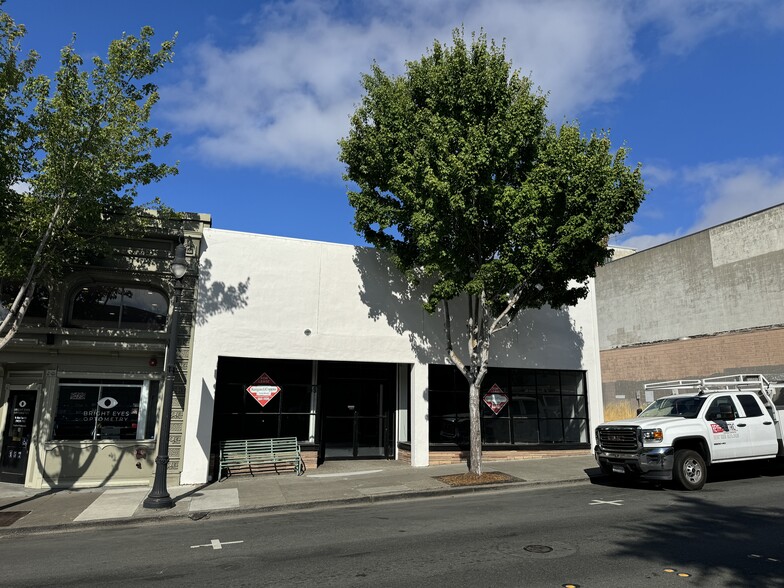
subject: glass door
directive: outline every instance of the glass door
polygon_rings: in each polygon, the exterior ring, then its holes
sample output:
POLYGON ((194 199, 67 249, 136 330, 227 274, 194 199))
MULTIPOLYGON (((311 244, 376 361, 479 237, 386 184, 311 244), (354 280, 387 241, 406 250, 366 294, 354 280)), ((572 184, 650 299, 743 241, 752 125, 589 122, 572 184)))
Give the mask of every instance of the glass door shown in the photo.
POLYGON ((9 410, 2 439, 2 452, 0 456, 0 481, 7 482, 24 483, 29 455, 32 443, 32 434, 35 414, 36 392, 28 390, 11 390, 8 403, 9 410))
POLYGON ((384 383, 375 381, 351 380, 330 380, 323 385, 321 391, 323 457, 327 459, 388 457, 389 437, 389 416, 385 406, 385 396, 386 392, 384 383))

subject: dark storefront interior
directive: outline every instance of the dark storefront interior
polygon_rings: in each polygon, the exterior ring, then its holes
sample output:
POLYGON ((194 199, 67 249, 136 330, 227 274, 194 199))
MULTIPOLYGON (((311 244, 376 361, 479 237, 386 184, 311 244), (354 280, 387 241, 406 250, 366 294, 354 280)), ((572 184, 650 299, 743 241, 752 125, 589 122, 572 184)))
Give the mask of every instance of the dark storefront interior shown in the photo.
MULTIPOLYGON (((304 451, 316 451, 318 460, 383 458, 395 459, 394 435, 397 386, 395 364, 220 357, 218 363, 212 445, 214 455, 221 440, 296 437, 304 451), (246 390, 264 374, 281 390, 263 406, 246 390)), ((483 446, 488 449, 527 449, 583 446, 588 444, 588 421, 585 373, 580 371, 490 368, 482 386, 480 398, 493 388, 505 394, 509 401, 496 412, 481 400, 483 446)), ((429 371, 428 411, 430 447, 435 451, 469 447, 468 387, 464 377, 451 365, 430 365, 429 371)))
POLYGON ((394 458, 393 432, 396 385, 396 364, 349 362, 315 362, 304 360, 257 359, 220 357, 218 363, 212 442, 214 453, 221 440, 281 437, 296 437, 304 449, 318 450, 318 459, 394 458), (281 389, 264 407, 246 391, 264 373, 281 389))
MULTIPOLYGON (((588 422, 585 374, 581 371, 534 370, 491 367, 484 379, 480 393, 483 446, 489 448, 508 447, 512 448, 588 444, 588 422), (495 385, 508 397, 508 402, 496 415, 481 398, 495 385)), ((469 443, 469 419, 468 386, 466 380, 455 367, 447 365, 430 365, 429 370, 429 387, 430 443, 433 448, 467 447, 469 443)))

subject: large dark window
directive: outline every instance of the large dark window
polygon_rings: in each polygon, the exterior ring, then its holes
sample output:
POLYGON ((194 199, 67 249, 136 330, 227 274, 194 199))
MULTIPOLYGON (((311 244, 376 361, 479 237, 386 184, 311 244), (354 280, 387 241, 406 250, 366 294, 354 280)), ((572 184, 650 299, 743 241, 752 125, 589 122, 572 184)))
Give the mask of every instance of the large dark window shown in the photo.
POLYGON ((219 357, 218 364, 213 437, 215 441, 231 439, 246 439, 284 437, 295 437, 302 442, 308 442, 312 437, 315 425, 316 403, 315 388, 312 384, 312 362, 296 360, 252 359, 219 357), (281 390, 264 407, 246 390, 261 374, 266 374, 281 390))
POLYGON ((83 287, 76 291, 73 297, 70 310, 69 324, 78 327, 96 327, 127 328, 151 330, 161 330, 165 328, 168 305, 166 297, 160 292, 146 287, 98 284, 83 287))
POLYGON ((154 381, 99 380, 79 379, 63 379, 59 382, 57 407, 54 421, 53 440, 151 439, 154 437, 159 383, 154 381))
MULTIPOLYGON (((587 401, 584 372, 576 371, 534 370, 490 368, 484 380, 480 394, 483 445, 543 445, 588 443, 587 401), (481 399, 495 386, 508 397, 508 403, 496 413, 481 399)), ((468 386, 464 378, 454 367, 433 365, 429 369, 429 396, 430 440, 431 444, 453 444, 466 447, 469 442, 469 419, 468 386)))

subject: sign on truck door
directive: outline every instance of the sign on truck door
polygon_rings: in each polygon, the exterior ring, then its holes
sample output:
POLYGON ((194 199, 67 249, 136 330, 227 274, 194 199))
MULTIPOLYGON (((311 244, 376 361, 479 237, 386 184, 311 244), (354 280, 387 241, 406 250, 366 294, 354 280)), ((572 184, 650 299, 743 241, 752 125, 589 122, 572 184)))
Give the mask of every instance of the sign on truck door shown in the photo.
POLYGON ((752 447, 751 433, 748 427, 738 421, 738 411, 731 395, 723 395, 713 399, 705 414, 710 433, 711 451, 714 462, 747 456, 752 447))

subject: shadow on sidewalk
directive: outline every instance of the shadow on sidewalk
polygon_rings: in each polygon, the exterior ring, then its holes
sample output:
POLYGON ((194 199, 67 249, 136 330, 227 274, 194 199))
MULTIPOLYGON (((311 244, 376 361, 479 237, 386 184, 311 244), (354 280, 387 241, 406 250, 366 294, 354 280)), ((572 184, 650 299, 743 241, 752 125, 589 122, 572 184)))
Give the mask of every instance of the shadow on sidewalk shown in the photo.
POLYGON ((48 496, 56 494, 63 491, 68 490, 61 488, 52 488, 46 491, 30 496, 26 497, 17 501, 0 506, 0 511, 4 511, 17 506, 48 496))

